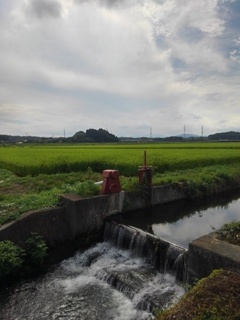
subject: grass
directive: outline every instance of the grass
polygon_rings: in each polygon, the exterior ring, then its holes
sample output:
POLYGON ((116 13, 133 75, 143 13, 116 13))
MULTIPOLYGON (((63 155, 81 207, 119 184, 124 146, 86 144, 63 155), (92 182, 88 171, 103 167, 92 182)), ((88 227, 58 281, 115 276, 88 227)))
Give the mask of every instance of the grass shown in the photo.
POLYGON ((234 221, 224 224, 221 229, 217 231, 217 235, 219 239, 230 243, 235 245, 239 245, 240 247, 240 221, 234 221))
POLYGON ((83 196, 91 196, 99 193, 99 186, 95 185, 93 181, 97 181, 101 180, 101 175, 98 173, 94 173, 90 168, 84 173, 77 173, 48 175, 42 174, 35 177, 29 176, 19 177, 5 169, 0 169, 0 225, 16 219, 23 213, 28 211, 45 209, 51 207, 57 206, 59 203, 59 195, 70 192, 82 195, 83 196))
MULTIPOLYGON (((66 193, 74 193, 85 197, 96 195, 100 193, 101 186, 93 184, 103 179, 101 173, 95 172, 89 167, 85 172, 72 173, 42 174, 35 176, 27 175, 29 176, 20 177, 5 169, 0 169, 0 225, 16 219, 23 213, 29 211, 43 209, 59 205, 59 195, 66 193)), ((174 188, 183 188, 189 197, 193 197, 209 195, 217 192, 221 188, 229 186, 235 187, 240 186, 240 163, 233 164, 211 166, 199 168, 174 171, 167 171, 161 174, 157 173, 153 173, 153 185, 159 185, 170 184, 174 188)), ((123 190, 136 190, 138 187, 138 179, 137 174, 132 177, 120 176, 120 182, 123 190)))
POLYGON ((202 279, 191 289, 184 296, 175 306, 165 311, 160 312, 156 318, 156 320, 231 320, 236 320, 240 319, 240 306, 239 302, 240 292, 240 274, 239 270, 224 270, 222 269, 213 271, 209 277, 202 279))

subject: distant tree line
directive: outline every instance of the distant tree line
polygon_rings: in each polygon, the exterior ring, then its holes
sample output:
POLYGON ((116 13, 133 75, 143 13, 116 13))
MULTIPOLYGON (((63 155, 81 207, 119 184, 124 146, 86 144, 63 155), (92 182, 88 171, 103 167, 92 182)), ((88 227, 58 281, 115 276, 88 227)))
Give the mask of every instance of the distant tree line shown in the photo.
POLYGON ((239 132, 229 131, 231 132, 226 132, 218 133, 211 135, 208 136, 208 140, 217 141, 240 141, 240 132, 239 132))
POLYGON ((16 136, 6 135, 0 134, 0 143, 93 143, 97 142, 95 143, 103 142, 101 143, 114 142, 118 142, 119 140, 116 136, 103 129, 89 129, 85 131, 87 132, 80 131, 76 132, 72 137, 55 137, 57 138, 51 137, 47 137, 25 136, 16 136))
POLYGON ((170 142, 193 141, 203 140, 216 141, 240 141, 240 132, 234 132, 234 131, 218 133, 210 135, 207 137, 193 137, 185 138, 181 136, 173 136, 161 138, 156 138, 140 137, 136 138, 130 137, 118 137, 101 128, 97 130, 95 129, 87 129, 86 132, 82 131, 78 131, 71 137, 48 137, 26 136, 15 136, 0 134, 0 143, 4 144, 11 143, 100 143, 123 142, 170 142))

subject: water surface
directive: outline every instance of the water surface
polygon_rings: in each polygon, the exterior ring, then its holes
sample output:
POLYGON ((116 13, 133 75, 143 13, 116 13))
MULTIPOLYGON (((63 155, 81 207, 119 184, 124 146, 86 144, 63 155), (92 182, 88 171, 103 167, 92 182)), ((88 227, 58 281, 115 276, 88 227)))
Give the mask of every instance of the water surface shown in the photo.
POLYGON ((191 200, 184 200, 175 202, 168 204, 160 205, 155 207, 124 214, 120 218, 122 223, 129 224, 154 234, 159 237, 167 240, 184 247, 188 249, 188 244, 193 240, 198 238, 222 227, 224 223, 236 220, 240 220, 240 191, 235 191, 208 198, 191 200))

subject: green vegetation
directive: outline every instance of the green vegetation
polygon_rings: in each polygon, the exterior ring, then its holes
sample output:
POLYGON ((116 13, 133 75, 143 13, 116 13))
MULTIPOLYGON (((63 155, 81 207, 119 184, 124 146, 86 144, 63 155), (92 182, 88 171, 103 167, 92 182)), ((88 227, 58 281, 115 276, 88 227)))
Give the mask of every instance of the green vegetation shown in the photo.
POLYGON ((32 233, 30 237, 26 242, 25 247, 25 254, 26 256, 25 261, 26 259, 28 265, 37 266, 42 265, 47 255, 47 252, 48 248, 46 244, 46 243, 41 236, 36 233, 32 233))
POLYGON ((173 320, 177 319, 180 320, 229 320, 240 319, 240 307, 239 303, 240 289, 240 273, 236 270, 215 270, 209 277, 202 279, 191 289, 184 296, 176 305, 169 309, 161 312, 157 315, 156 320, 173 320))
POLYGON ((111 168, 118 169, 123 176, 135 176, 139 165, 143 165, 143 154, 145 149, 147 152, 147 163, 154 167, 155 173, 163 173, 167 171, 171 172, 180 170, 193 169, 209 166, 227 164, 240 163, 240 143, 164 143, 160 144, 100 144, 68 145, 27 145, 0 147, 0 167, 13 172, 19 176, 62 173, 79 172, 85 172, 90 166, 94 172, 102 172, 102 170, 111 168))
POLYGON ((94 184, 93 181, 97 181, 101 180, 101 174, 92 172, 92 171, 89 167, 86 172, 82 173, 58 174, 51 175, 41 174, 35 177, 29 176, 23 177, 19 177, 4 169, 0 169, 0 225, 16 219, 23 213, 28 211, 45 209, 51 207, 57 206, 59 203, 59 195, 66 193, 72 193, 79 194, 82 196, 90 196, 98 194, 100 187, 94 184))
POLYGON ((61 143, 86 143, 103 142, 107 143, 112 142, 118 142, 119 140, 116 136, 110 133, 106 130, 99 128, 101 129, 95 130, 97 129, 90 129, 86 130, 86 133, 82 131, 79 131, 75 133, 72 137, 48 137, 26 136, 16 136, 6 135, 0 134, 0 143, 9 144, 20 143, 18 144, 27 143, 43 143, 52 143, 56 144, 61 143))
POLYGON ((42 237, 33 232, 26 242, 24 248, 22 248, 12 242, 8 240, 2 241, 0 243, 0 283, 7 279, 14 278, 21 276, 30 271, 32 267, 39 268, 44 262, 47 256, 47 246, 45 242, 42 237))
MULTIPOLYGON (((0 225, 17 218, 26 211, 43 209, 59 205, 59 195, 71 192, 86 197, 99 194, 101 187, 93 183, 102 180, 101 172, 105 169, 116 169, 120 171, 120 181, 123 190, 134 190, 139 188, 138 181, 138 166, 143 165, 143 152, 147 150, 147 165, 153 166, 153 185, 160 185, 168 184, 175 188, 184 190, 189 197, 199 197, 216 193, 221 189, 240 187, 240 143, 222 143, 197 142, 193 143, 123 144, 46 145, 0 146, 0 225)), ((178 304, 169 310, 160 313, 156 319, 160 320, 183 319, 200 320, 209 319, 213 320, 228 319, 236 319, 240 317, 239 303, 240 273, 228 270, 220 270, 213 273, 211 277, 200 281, 194 288, 190 290, 178 304)), ((47 248, 43 239, 36 234, 32 234, 25 244, 24 250, 9 241, 0 241, 0 277, 8 277, 43 263, 47 253, 47 248)), ((240 222, 234 221, 223 226, 218 235, 220 239, 240 245, 240 222)))
POLYGON ((0 241, 0 279, 1 280, 8 276, 18 272, 21 268, 24 260, 23 261, 24 252, 21 248, 17 246, 12 242, 8 240, 4 241, 0 241))
POLYGON ((236 245, 240 245, 240 221, 234 221, 224 224, 220 230, 218 230, 217 234, 219 239, 230 243, 236 245))
POLYGON ((102 180, 101 172, 105 169, 116 169, 120 171, 120 181, 123 190, 134 190, 138 188, 138 167, 143 164, 143 156, 145 149, 147 153, 147 165, 153 166, 153 185, 171 184, 173 188, 183 189, 189 197, 197 197, 218 192, 222 187, 240 187, 240 143, 236 142, 222 143, 196 142, 180 143, 127 144, 117 144, 45 145, 26 145, 0 146, 0 186, 0 225, 17 218, 26 211, 43 209, 59 205, 59 194, 70 193, 75 193, 85 197, 99 194, 101 187, 93 183, 102 180))

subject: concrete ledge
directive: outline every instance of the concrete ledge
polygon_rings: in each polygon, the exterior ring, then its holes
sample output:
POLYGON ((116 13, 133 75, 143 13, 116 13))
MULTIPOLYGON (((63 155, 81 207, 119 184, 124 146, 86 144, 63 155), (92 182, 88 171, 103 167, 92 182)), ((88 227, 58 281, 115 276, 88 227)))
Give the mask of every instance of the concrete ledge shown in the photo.
POLYGON ((72 236, 75 237, 80 234, 93 232, 98 231, 103 227, 104 221, 107 216, 118 213, 119 205, 119 193, 108 195, 104 195, 88 198, 82 198, 78 196, 72 194, 68 194, 61 196, 62 202, 66 209, 67 217, 68 222, 72 236))
POLYGON ((59 243, 63 242, 72 238, 72 236, 66 211, 67 210, 63 207, 59 208, 55 208, 41 211, 34 211, 23 214, 18 220, 4 225, 0 228, 0 241, 6 240, 10 240, 17 244, 23 245, 33 231, 41 235, 48 242, 51 247, 59 243))
POLYGON ((214 269, 225 268, 235 268, 240 269, 240 247, 217 239, 217 235, 215 233, 211 233, 211 234, 201 237, 193 241, 189 245, 189 259, 188 261, 189 283, 193 283, 196 279, 200 279, 209 275, 214 269))
POLYGON ((146 194, 143 189, 143 191, 135 191, 129 192, 123 191, 119 194, 121 195, 120 200, 121 200, 120 203, 119 212, 125 212, 132 211, 144 208, 150 207, 151 205, 149 194, 146 194))
POLYGON ((186 198, 186 195, 184 191, 179 189, 174 189, 170 186, 169 185, 165 185, 163 186, 153 187, 152 190, 151 204, 154 206, 156 205, 174 201, 181 200, 186 198))

